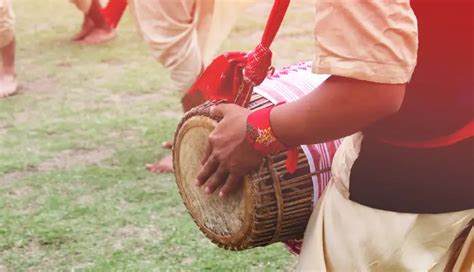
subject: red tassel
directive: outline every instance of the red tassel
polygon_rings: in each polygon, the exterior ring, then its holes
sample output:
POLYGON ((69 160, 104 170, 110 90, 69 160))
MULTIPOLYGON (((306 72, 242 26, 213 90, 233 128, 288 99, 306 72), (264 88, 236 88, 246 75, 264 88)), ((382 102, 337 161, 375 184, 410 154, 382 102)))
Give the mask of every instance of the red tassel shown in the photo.
POLYGON ((299 153, 297 148, 292 148, 288 150, 287 155, 287 159, 285 163, 287 169, 290 174, 293 174, 296 170, 298 163, 298 159, 299 153))

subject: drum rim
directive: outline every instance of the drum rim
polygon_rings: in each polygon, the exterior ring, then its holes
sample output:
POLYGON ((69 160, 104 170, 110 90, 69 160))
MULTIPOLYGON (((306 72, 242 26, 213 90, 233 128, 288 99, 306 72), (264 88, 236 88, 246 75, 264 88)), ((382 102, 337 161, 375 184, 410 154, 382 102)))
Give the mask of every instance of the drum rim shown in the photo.
MULTIPOLYGON (((203 233, 217 245, 226 249, 237 250, 247 247, 247 243, 251 238, 254 227, 253 216, 255 208, 255 197, 253 193, 253 187, 249 177, 245 177, 244 182, 244 202, 243 221, 241 227, 234 233, 228 236, 224 236, 217 234, 208 228, 202 223, 198 219, 195 215, 197 214, 190 204, 190 198, 186 195, 186 191, 182 182, 181 172, 179 168, 180 164, 177 162, 179 161, 180 145, 175 145, 173 149, 173 161, 177 186, 179 187, 179 192, 186 208, 192 219, 203 233)), ((195 108, 186 114, 178 126, 177 132, 175 135, 174 143, 179 143, 187 132, 194 127, 194 123, 207 124, 205 125, 214 127, 217 125, 218 119, 211 116, 208 108, 203 110, 198 108, 195 108)))

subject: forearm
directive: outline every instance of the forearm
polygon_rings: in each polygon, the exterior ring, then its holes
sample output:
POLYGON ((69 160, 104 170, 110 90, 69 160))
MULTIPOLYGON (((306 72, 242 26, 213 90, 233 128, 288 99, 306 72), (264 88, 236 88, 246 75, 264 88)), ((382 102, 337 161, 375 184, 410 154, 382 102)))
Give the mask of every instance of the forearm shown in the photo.
POLYGON ((271 114, 271 123, 273 131, 279 140, 289 146, 304 144, 320 143, 350 135, 385 117, 397 112, 403 99, 405 88, 404 84, 381 84, 338 77, 332 77, 315 91, 297 101, 276 107, 271 114))

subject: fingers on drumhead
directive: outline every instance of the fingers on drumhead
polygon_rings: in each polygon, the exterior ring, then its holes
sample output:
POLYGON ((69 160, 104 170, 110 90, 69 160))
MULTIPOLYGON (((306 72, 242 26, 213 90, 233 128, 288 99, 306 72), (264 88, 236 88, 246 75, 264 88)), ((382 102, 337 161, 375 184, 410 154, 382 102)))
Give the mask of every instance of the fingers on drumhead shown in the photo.
POLYGON ((229 173, 223 166, 219 167, 215 173, 208 181, 205 185, 205 192, 209 194, 213 193, 216 189, 222 185, 227 179, 229 175, 229 173))
POLYGON ((219 196, 222 197, 226 197, 230 194, 237 190, 239 185, 242 178, 235 175, 230 174, 225 183, 222 187, 219 193, 219 196))
POLYGON ((200 186, 207 182, 212 175, 217 169, 219 165, 219 162, 211 157, 210 156, 203 166, 197 177, 195 182, 197 186, 200 186))

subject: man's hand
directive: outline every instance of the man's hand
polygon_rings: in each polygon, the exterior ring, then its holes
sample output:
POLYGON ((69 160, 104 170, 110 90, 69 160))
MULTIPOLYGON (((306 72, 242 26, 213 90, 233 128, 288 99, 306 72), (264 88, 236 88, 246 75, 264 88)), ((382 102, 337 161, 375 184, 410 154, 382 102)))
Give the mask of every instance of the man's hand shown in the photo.
POLYGON ((258 168, 263 158, 260 154, 256 152, 248 142, 246 138, 246 124, 247 118, 251 111, 245 108, 232 104, 222 104, 211 108, 211 115, 223 117, 214 130, 209 136, 209 151, 203 161, 203 166, 197 177, 196 186, 204 186, 205 193, 213 193, 218 187, 222 186, 218 195, 224 197, 236 190, 241 185, 242 179, 245 175, 258 168))

